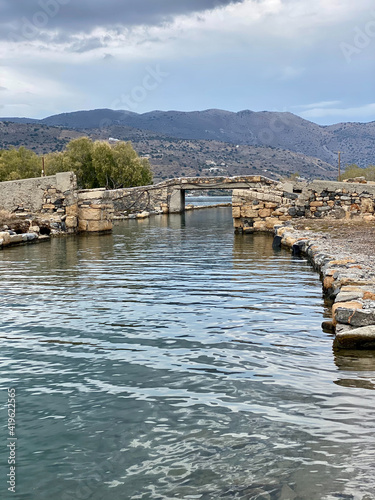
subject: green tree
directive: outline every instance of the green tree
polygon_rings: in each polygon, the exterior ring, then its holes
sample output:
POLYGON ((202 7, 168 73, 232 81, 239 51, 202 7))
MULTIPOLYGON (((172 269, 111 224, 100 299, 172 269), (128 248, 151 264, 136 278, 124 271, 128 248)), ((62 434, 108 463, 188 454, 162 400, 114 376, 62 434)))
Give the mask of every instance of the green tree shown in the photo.
MULTIPOLYGON (((45 160, 45 175, 52 175, 60 172, 73 171, 76 175, 79 188, 90 189, 100 187, 111 189, 152 184, 152 173, 148 160, 140 157, 129 142, 118 141, 113 147, 106 142, 100 141, 93 142, 89 137, 83 137, 70 141, 65 151, 46 155, 45 160)), ((0 181, 13 180, 41 176, 42 160, 32 151, 20 146, 20 149, 0 150, 0 181)))
POLYGON ((60 152, 54 152, 56 153, 51 153, 45 156, 45 167, 46 175, 53 175, 57 173, 62 172, 69 171, 70 166, 68 160, 67 162, 67 157, 64 153, 60 152))
POLYGON ((69 142, 66 149, 66 159, 64 163, 66 162, 66 167, 76 173, 78 185, 85 189, 91 189, 100 187, 97 178, 92 159, 93 153, 93 143, 91 139, 87 137, 80 137, 82 138, 75 139, 69 142))
POLYGON ((106 187, 107 189, 111 189, 116 187, 115 176, 115 162, 114 157, 113 150, 109 144, 105 142, 100 141, 96 141, 93 145, 92 158, 93 167, 95 171, 98 184, 102 187, 106 187))
POLYGON ((100 187, 104 187, 108 189, 113 189, 152 184, 152 173, 148 160, 140 157, 129 142, 119 141, 113 146, 103 141, 93 141, 87 137, 83 137, 71 141, 63 153, 52 153, 46 157, 46 174, 51 175, 60 171, 72 171, 76 173, 79 188, 90 189, 100 187))
POLYGON ((0 150, 0 182, 5 181, 35 177, 41 176, 42 164, 41 159, 34 152, 23 147, 18 148, 20 149, 13 148, 6 150, 0 150))
POLYGON ((152 175, 149 163, 147 159, 140 158, 132 146, 130 142, 118 142, 113 148, 114 163, 115 163, 113 175, 114 183, 113 188, 126 187, 145 185, 152 183, 152 175))
POLYGON ((362 168, 360 167, 356 164, 351 164, 346 166, 344 173, 342 176, 342 179, 348 179, 358 177, 365 177, 366 180, 371 181, 375 181, 375 167, 374 165, 370 165, 366 168, 362 168))

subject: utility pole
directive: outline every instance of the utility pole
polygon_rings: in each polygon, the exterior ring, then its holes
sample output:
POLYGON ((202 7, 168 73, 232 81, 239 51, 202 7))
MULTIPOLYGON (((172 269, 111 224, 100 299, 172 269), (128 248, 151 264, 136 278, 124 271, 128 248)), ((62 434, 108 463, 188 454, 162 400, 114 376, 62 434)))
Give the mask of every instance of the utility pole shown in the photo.
POLYGON ((338 180, 340 183, 341 179, 341 153, 339 150, 338 155, 338 180))

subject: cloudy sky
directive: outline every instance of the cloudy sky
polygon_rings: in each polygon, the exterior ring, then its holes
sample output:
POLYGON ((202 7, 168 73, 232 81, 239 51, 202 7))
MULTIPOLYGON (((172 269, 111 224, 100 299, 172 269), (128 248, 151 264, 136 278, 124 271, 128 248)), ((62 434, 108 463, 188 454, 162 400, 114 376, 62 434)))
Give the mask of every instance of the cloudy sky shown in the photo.
POLYGON ((375 121, 375 5, 373 0, 48 0, 0 0, 0 116, 24 116, 38 118, 69 111, 99 108, 125 109, 142 113, 156 109, 185 111, 218 108, 232 111, 249 110, 289 111, 320 124, 329 124, 344 121, 375 121))

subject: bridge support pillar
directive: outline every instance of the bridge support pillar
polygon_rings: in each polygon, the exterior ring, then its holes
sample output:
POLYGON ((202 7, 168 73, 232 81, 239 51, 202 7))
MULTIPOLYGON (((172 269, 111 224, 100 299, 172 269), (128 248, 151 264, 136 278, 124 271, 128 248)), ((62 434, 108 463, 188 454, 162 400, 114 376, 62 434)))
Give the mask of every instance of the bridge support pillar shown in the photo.
POLYGON ((185 190, 179 189, 175 189, 173 190, 172 190, 168 198, 169 198, 169 213, 181 213, 185 211, 185 190))

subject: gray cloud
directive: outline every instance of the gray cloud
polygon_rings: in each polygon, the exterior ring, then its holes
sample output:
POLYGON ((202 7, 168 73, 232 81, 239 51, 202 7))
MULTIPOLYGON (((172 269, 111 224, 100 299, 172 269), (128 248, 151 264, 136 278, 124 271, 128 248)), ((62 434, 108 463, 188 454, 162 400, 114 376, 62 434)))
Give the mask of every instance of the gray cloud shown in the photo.
POLYGON ((8 90, 6 87, 0 86, 0 91, 4 91, 8 90))
POLYGON ((95 49, 103 47, 103 44, 101 40, 95 37, 91 37, 91 38, 73 43, 71 47, 68 49, 72 52, 81 53, 88 52, 95 49))
POLYGON ((199 12, 234 3, 240 3, 244 0, 157 0, 124 0, 120 2, 116 0, 22 0, 14 1, 0 0, 0 38, 9 38, 9 33, 17 34, 25 27, 25 23, 29 22, 38 28, 52 30, 60 30, 71 33, 88 33, 96 27, 129 27, 142 24, 153 25, 169 21, 176 15, 199 12))

